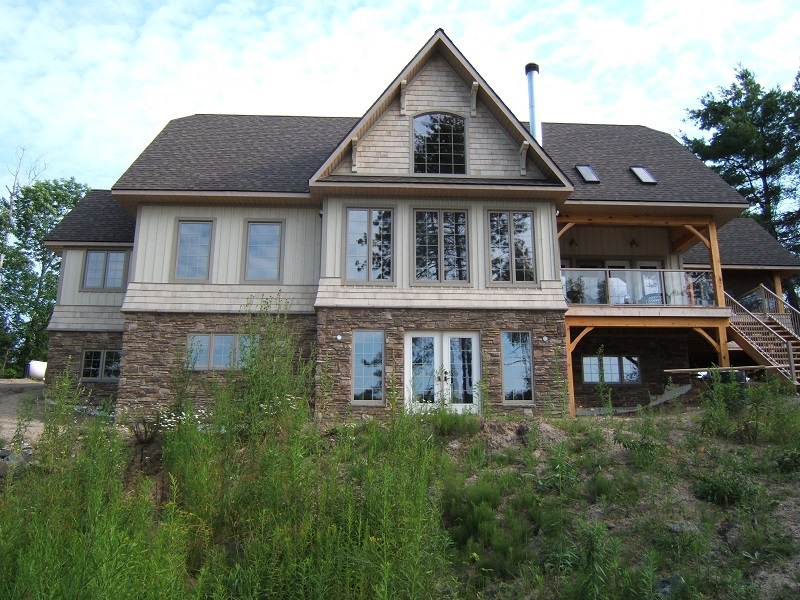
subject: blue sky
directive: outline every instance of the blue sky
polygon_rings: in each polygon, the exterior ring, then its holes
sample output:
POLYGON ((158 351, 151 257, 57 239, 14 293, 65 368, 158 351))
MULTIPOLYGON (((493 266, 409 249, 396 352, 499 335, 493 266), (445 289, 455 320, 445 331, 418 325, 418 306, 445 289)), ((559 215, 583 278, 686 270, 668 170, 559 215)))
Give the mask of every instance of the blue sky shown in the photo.
POLYGON ((0 183, 7 186, 19 149, 47 164, 42 178, 72 177, 95 188, 109 188, 170 119, 197 113, 361 116, 439 26, 447 34, 518 117, 527 121, 527 90, 523 65, 534 60, 542 67, 537 83, 537 113, 543 121, 642 124, 674 134, 692 129, 683 121, 687 107, 696 107, 703 93, 731 84, 737 63, 751 69, 765 87, 790 87, 800 66, 800 4, 795 0, 591 1, 587 0, 504 1, 294 0, 271 2, 256 0, 0 0, 0 183))

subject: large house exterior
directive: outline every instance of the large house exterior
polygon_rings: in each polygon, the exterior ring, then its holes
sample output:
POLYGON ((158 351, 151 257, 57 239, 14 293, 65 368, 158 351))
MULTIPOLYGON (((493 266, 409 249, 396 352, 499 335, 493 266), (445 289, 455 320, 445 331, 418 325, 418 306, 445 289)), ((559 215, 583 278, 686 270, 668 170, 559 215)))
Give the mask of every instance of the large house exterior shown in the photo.
POLYGON ((50 372, 71 368, 96 395, 114 395, 120 410, 153 410, 173 402, 173 374, 190 351, 197 379, 235 367, 237 350, 248 341, 241 333, 241 318, 259 298, 279 298, 306 348, 316 347, 317 387, 316 410, 320 417, 381 415, 392 401, 419 410, 444 401, 451 410, 555 414, 595 402, 601 377, 621 403, 641 403, 663 392, 671 370, 688 368, 691 335, 708 342, 719 365, 729 365, 728 338, 732 312, 725 299, 717 231, 748 206, 743 198, 669 135, 639 126, 544 123, 542 145, 511 112, 444 33, 439 29, 361 118, 197 115, 171 121, 109 191, 92 190, 46 239, 63 258, 58 300, 51 322, 50 372), (687 269, 682 254, 699 241, 708 252, 704 264, 687 269))

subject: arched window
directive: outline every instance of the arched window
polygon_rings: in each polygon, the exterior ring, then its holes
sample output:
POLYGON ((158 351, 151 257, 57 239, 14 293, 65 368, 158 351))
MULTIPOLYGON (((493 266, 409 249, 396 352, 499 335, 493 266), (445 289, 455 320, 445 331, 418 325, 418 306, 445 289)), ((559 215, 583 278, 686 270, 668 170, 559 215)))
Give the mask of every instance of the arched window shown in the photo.
POLYGON ((427 113, 414 118, 414 173, 439 174, 466 174, 465 128, 465 119, 457 115, 445 113, 427 113))

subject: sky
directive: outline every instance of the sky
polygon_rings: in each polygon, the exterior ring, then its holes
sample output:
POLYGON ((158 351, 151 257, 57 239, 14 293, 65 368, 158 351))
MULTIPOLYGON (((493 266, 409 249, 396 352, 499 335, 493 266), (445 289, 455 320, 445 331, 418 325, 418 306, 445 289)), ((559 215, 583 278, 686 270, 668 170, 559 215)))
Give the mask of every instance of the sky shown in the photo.
POLYGON ((738 64, 754 72, 762 86, 790 88, 800 67, 800 4, 795 0, 536 0, 425 0, 420 2, 340 0, 0 0, 0 192, 5 195, 24 148, 23 172, 38 160, 42 179, 75 178, 93 188, 110 188, 170 119, 200 113, 361 116, 440 26, 517 117, 529 119, 525 63, 537 61, 536 112, 541 121, 640 124, 673 134, 698 132, 685 120, 687 108, 698 108, 700 96, 732 84, 738 64))

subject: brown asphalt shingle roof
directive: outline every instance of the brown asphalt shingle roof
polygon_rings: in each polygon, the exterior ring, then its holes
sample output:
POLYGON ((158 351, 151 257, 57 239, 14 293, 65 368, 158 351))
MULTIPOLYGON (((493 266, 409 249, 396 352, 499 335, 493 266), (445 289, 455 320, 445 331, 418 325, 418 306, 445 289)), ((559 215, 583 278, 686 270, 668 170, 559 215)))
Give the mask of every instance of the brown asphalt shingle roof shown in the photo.
POLYGON ((746 201, 714 172, 707 167, 690 151, 669 134, 638 125, 608 125, 569 123, 542 123, 543 147, 574 185, 574 191, 567 203, 573 200, 607 202, 681 202, 727 204, 742 204, 742 209, 746 208, 746 201), (630 169, 631 166, 645 166, 657 180, 657 184, 643 184, 630 169), (585 163, 593 167, 600 179, 600 183, 587 183, 575 168, 585 163))
MULTIPOLYGON (((800 268, 800 259, 785 248, 773 237, 753 218, 736 218, 729 222, 719 229, 718 236, 721 264, 725 267, 759 267, 763 266, 778 267, 800 268)), ((699 243, 684 253, 683 259, 684 265, 710 265, 708 249, 703 245, 699 243)))
POLYGON ((119 205, 117 201, 113 198, 110 190, 90 190, 62 220, 45 238, 46 243, 54 245, 61 243, 128 243, 133 244, 135 231, 135 219, 119 205))
POLYGON ((114 185, 112 190, 170 190, 276 192, 303 193, 309 190, 308 182, 310 178, 357 122, 356 118, 239 115, 214 115, 204 114, 171 120, 114 185))

